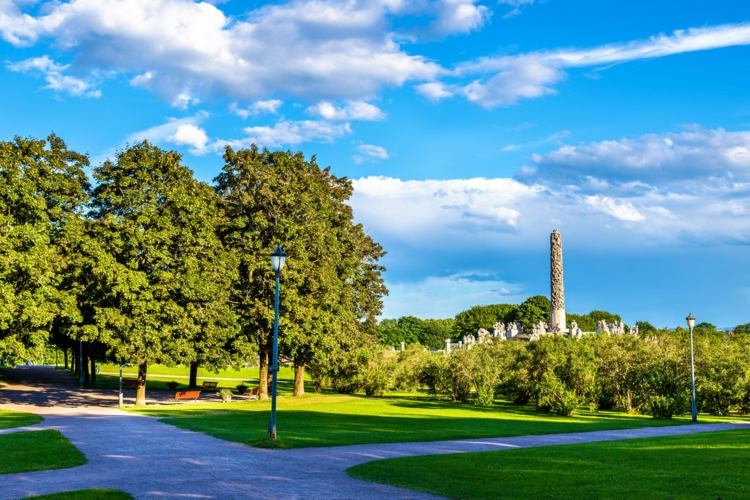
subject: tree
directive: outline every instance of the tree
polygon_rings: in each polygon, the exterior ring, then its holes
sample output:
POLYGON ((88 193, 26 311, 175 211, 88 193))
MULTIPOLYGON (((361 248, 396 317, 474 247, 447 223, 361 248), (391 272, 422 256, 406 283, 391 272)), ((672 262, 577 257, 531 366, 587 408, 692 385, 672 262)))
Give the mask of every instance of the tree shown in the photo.
POLYGON ((496 304, 494 305, 479 305, 461 312, 456 315, 453 330, 453 338, 459 338, 465 335, 477 335, 478 329, 483 328, 491 332, 495 323, 514 320, 517 312, 517 306, 509 304, 496 304))
POLYGON ((423 320, 423 329, 421 338, 419 340, 420 344, 434 350, 443 348, 445 344, 445 340, 452 337, 455 321, 452 317, 447 319, 429 319, 423 320))
POLYGON ((734 329, 734 333, 750 333, 750 323, 746 323, 744 324, 737 325, 734 329))
POLYGON ((538 295, 527 298, 519 307, 514 316, 514 321, 520 321, 525 331, 532 331, 533 325, 542 321, 546 324, 549 322, 551 313, 551 301, 546 297, 541 295, 538 295))
POLYGON ((228 295, 236 266, 221 244, 215 232, 220 216, 217 200, 211 188, 195 180, 177 152, 165 152, 145 141, 119 153, 115 162, 107 161, 93 171, 97 182, 92 203, 95 235, 103 250, 98 260, 97 279, 99 299, 94 309, 98 337, 108 348, 114 359, 139 365, 136 405, 145 405, 145 384, 148 365, 155 362, 173 363, 198 361, 224 363, 221 352, 229 345, 236 329, 228 295))
POLYGON ((281 244, 289 256, 282 276, 280 348, 295 364, 295 395, 303 394, 304 368, 318 356, 328 357, 335 350, 364 334, 375 337, 376 318, 382 307, 382 297, 386 292, 381 275, 383 268, 378 262, 384 254, 382 248, 365 233, 362 226, 354 223, 351 209, 346 203, 354 190, 350 180, 332 175, 328 169, 320 169, 314 157, 307 161, 302 153, 261 151, 253 145, 250 149, 236 151, 227 147, 224 157, 225 165, 216 182, 228 220, 221 233, 225 243, 237 252, 239 263, 239 281, 233 291, 233 299, 241 321, 243 336, 258 345, 260 364, 260 398, 267 398, 268 370, 273 319, 274 279, 268 257, 275 246, 281 244))
POLYGON ((0 356, 9 362, 41 356, 56 318, 78 319, 75 295, 63 284, 66 261, 62 243, 80 219, 87 197, 88 184, 84 171, 89 161, 84 155, 71 151, 59 137, 51 135, 45 140, 24 139, 17 137, 12 141, 0 143, 0 356))

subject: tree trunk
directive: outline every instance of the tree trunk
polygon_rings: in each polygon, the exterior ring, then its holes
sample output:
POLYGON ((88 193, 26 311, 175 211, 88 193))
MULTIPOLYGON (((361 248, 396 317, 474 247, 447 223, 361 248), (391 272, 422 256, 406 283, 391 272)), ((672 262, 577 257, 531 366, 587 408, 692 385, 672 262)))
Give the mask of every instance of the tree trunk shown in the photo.
POLYGON ((95 357, 92 352, 91 354, 90 352, 90 378, 91 384, 93 387, 96 383, 96 362, 95 357))
POLYGON ((83 347, 83 358, 80 363, 83 371, 83 376, 84 384, 91 384, 91 379, 89 371, 88 361, 89 357, 89 344, 85 343, 83 347))
POLYGON ((259 400, 267 400, 269 397, 268 391, 269 377, 268 362, 269 364, 269 354, 265 346, 261 346, 261 350, 259 354, 259 400))
POLYGON ((303 362, 299 364, 295 364, 294 384, 294 388, 293 395, 295 397, 304 395, 305 391, 304 384, 304 376, 305 366, 303 362))
POLYGON ((68 350, 66 346, 64 349, 63 347, 64 363, 64 367, 66 370, 69 369, 68 350))
POLYGON ((136 394, 135 407, 142 407, 146 405, 146 383, 147 367, 147 363, 143 363, 138 366, 138 372, 136 394))
POLYGON ((196 388, 197 386, 197 381, 198 363, 193 361, 190 365, 189 378, 189 387, 192 388, 196 388))

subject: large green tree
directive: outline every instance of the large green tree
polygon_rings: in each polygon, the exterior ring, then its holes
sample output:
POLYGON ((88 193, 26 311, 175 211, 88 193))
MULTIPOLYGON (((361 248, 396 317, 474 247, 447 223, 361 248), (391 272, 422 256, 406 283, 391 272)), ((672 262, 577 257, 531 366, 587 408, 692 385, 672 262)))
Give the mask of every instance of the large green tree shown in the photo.
POLYGON ((491 332, 495 323, 514 320, 518 306, 510 304, 496 304, 492 305, 478 305, 457 314, 455 318, 453 338, 459 338, 465 335, 477 335, 478 329, 483 328, 491 332))
POLYGON ((231 254, 224 249, 216 231, 222 217, 217 197, 210 187, 194 179, 190 170, 182 165, 179 153, 164 151, 144 141, 120 152, 115 161, 107 161, 93 171, 97 183, 92 201, 96 238, 104 250, 97 269, 99 298, 95 311, 98 339, 107 345, 114 359, 139 365, 136 405, 145 404, 145 382, 148 364, 158 362, 170 364, 200 362, 218 365, 228 362, 223 353, 232 344, 237 328, 229 297, 236 266, 231 254))
POLYGON ((57 317, 76 321, 79 317, 74 293, 64 283, 65 270, 68 263, 64 247, 80 222, 82 211, 87 199, 88 184, 84 171, 89 162, 85 156, 70 150, 59 137, 52 135, 45 140, 16 138, 12 141, 0 142, 0 357, 9 361, 38 356, 48 341, 49 333, 57 317))
POLYGON ((260 364, 260 398, 266 398, 273 318, 274 276, 268 259, 275 245, 281 244, 289 256, 282 277, 280 336, 281 351, 295 364, 295 395, 303 394, 304 367, 319 355, 326 356, 350 340, 364 333, 374 336, 376 325, 375 319, 382 307, 382 297, 386 292, 381 276, 382 268, 378 261, 384 254, 382 248, 365 233, 362 226, 354 223, 351 209, 346 203, 353 191, 349 179, 336 177, 327 169, 320 169, 314 157, 308 160, 302 154, 287 151, 271 152, 253 147, 245 150, 226 149, 224 170, 216 179, 227 219, 223 234, 225 243, 237 252, 239 263, 239 280, 234 291, 234 298, 245 338, 258 344, 260 364))

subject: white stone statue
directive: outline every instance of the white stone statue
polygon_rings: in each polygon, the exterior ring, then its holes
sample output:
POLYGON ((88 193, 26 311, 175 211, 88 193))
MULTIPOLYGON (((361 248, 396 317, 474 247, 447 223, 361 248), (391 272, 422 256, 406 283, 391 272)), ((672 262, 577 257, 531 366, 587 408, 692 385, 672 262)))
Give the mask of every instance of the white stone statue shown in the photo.
POLYGON ((478 329, 477 337, 478 343, 482 344, 491 342, 491 335, 489 331, 483 328, 478 329))
POLYGON ((632 335, 637 336, 639 335, 639 330, 637 324, 634 325, 630 327, 630 332, 628 332, 632 335))
POLYGON ((601 320, 597 323, 596 332, 597 333, 602 333, 611 334, 609 326, 605 320, 601 320))
POLYGON ((521 333, 522 325, 518 322, 509 322, 505 329, 505 339, 511 339, 515 337, 521 333))
POLYGON ((502 322, 496 322, 493 326, 493 337, 502 337, 505 335, 505 331, 506 327, 502 322))
POLYGON ((570 326, 570 330, 569 332, 571 337, 578 338, 582 337, 583 336, 583 332, 582 331, 578 326, 576 321, 572 321, 570 326))

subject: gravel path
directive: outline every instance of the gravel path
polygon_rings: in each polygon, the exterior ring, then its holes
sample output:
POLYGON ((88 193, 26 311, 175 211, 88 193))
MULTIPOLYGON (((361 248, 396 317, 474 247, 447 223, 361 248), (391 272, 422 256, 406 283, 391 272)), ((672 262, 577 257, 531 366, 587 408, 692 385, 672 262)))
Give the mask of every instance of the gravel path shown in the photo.
POLYGON ((58 388, 69 393, 76 404, 38 405, 35 400, 48 401, 36 387, 11 385, 0 390, 0 407, 37 413, 45 417, 45 422, 28 428, 54 428, 61 432, 87 456, 89 464, 71 469, 0 475, 0 500, 60 491, 99 487, 117 488, 129 492, 137 498, 393 498, 431 498, 424 495, 397 488, 350 479, 344 472, 349 466, 376 459, 403 456, 494 450, 662 436, 745 428, 745 424, 712 424, 500 438, 414 443, 395 443, 287 450, 268 450, 253 448, 170 426, 155 419, 100 406, 76 406, 85 397, 72 388, 58 388))

